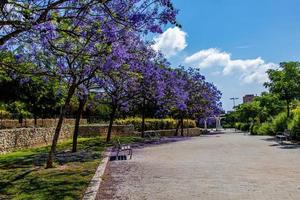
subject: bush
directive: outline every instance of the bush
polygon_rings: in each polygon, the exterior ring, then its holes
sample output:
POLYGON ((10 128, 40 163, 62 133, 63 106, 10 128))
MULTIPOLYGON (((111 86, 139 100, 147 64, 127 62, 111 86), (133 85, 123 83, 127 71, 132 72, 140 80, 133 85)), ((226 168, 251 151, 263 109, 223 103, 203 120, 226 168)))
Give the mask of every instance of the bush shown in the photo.
MULTIPOLYGON (((178 121, 174 119, 170 118, 162 119, 158 119, 146 118, 145 121, 145 130, 158 130, 171 129, 175 129, 177 125, 178 121)), ((142 118, 135 117, 135 118, 118 119, 114 122, 119 125, 127 125, 131 124, 134 125, 136 131, 141 131, 141 128, 142 118)), ((188 128, 186 127, 192 128, 196 127, 196 123, 194 120, 190 120, 184 119, 184 128, 188 128)))
POLYGON ((263 123, 262 123, 257 130, 257 134, 260 135, 274 135, 275 133, 271 123, 267 122, 263 123))
POLYGON ((223 124, 222 126, 224 129, 229 128, 233 128, 235 127, 230 124, 223 124))
POLYGON ((250 127, 250 125, 246 123, 241 123, 240 128, 241 131, 249 131, 250 127))
POLYGON ((0 119, 9 119, 11 117, 11 113, 5 110, 2 110, 0 107, 0 119))
POLYGON ((273 134, 276 134, 278 132, 283 132, 286 128, 287 130, 287 125, 288 121, 286 112, 283 112, 281 113, 276 116, 275 117, 272 121, 273 130, 273 134))
POLYGON ((242 123, 240 122, 236 122, 235 124, 235 128, 239 130, 241 129, 241 127, 242 123))
POLYGON ((288 124, 288 128, 291 132, 294 138, 299 138, 300 136, 300 112, 295 112, 292 114, 292 118, 291 120, 288 124))
POLYGON ((235 128, 242 131, 249 131, 250 125, 248 123, 244 123, 239 122, 235 123, 235 128))
POLYGON ((253 135, 257 135, 258 133, 258 129, 261 127, 257 124, 253 124, 250 128, 250 134, 253 135))

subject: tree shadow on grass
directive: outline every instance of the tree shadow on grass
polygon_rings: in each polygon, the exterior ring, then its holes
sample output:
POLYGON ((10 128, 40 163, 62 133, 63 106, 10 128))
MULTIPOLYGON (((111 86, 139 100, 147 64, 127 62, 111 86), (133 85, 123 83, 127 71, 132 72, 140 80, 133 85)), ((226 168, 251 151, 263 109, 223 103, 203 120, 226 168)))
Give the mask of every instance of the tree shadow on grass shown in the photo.
POLYGON ((79 174, 75 171, 69 171, 52 170, 47 173, 42 173, 37 170, 31 172, 27 174, 20 179, 12 181, 6 184, 0 184, 1 186, 0 193, 5 194, 10 199, 14 197, 18 197, 18 199, 49 199, 53 200, 60 199, 65 199, 66 197, 69 199, 78 199, 82 190, 82 186, 86 186, 88 183, 88 179, 80 178, 81 174, 79 174))
POLYGON ((69 144, 60 146, 56 155, 56 163, 57 167, 53 169, 46 169, 44 168, 48 153, 48 148, 40 148, 16 152, 0 156, 0 195, 1 193, 0 199, 11 199, 15 197, 19 199, 66 199, 79 199, 83 191, 87 186, 101 158, 101 153, 106 146, 102 140, 92 140, 82 141, 78 144, 79 151, 75 153, 71 153, 69 144))

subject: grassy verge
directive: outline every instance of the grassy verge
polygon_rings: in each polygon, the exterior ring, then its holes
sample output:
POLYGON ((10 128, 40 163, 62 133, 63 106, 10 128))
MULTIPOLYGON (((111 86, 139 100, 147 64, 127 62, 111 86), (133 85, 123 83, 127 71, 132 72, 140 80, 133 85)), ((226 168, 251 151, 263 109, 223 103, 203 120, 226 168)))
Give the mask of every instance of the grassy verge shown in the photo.
MULTIPOLYGON (((59 144, 56 157, 56 168, 46 170, 44 166, 50 146, 48 146, 23 150, 10 153, 4 155, 0 155, 0 199, 13 199, 17 200, 24 199, 55 200, 80 199, 94 174, 97 167, 101 160, 101 154, 105 148, 112 144, 105 144, 105 139, 100 137, 96 138, 79 138, 78 143, 78 153, 71 153, 70 150, 72 145, 71 141, 66 141, 59 144)), ((123 144, 127 143, 138 142, 142 139, 134 137, 121 137, 120 140, 123 144)))

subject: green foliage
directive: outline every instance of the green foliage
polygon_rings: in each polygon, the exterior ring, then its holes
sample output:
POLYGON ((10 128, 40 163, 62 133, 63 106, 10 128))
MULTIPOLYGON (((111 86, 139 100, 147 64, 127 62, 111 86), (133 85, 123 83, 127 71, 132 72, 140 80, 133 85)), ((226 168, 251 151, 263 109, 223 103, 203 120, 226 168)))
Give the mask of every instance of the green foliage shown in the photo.
POLYGON ((0 119, 7 119, 11 117, 11 113, 3 109, 0 109, 0 119))
MULTIPOLYGON (((58 163, 59 167, 52 169, 44 169, 44 160, 50 147, 50 146, 31 149, 0 155, 0 166, 1 186, 0 190, 1 196, 5 199, 53 199, 81 199, 84 191, 88 185, 90 180, 94 174, 99 161, 100 156, 92 156, 95 155, 100 155, 104 148, 105 142, 99 138, 79 138, 79 147, 80 151, 85 152, 85 156, 90 158, 80 158, 80 154, 73 156, 78 158, 76 159, 70 159, 71 157, 66 155, 65 160, 58 163)), ((59 144, 59 149, 57 153, 70 149, 72 145, 71 141, 67 141, 59 144)))
POLYGON ((268 120, 270 117, 271 116, 275 116, 281 112, 283 112, 285 107, 285 103, 279 99, 278 95, 266 92, 262 92, 261 96, 255 98, 255 101, 258 101, 261 109, 260 112, 260 122, 264 122, 268 120))
POLYGON ((11 117, 11 113, 10 112, 6 110, 6 108, 4 104, 0 104, 0 119, 7 119, 11 117))
MULTIPOLYGON (((83 194, 90 181, 93 176, 101 158, 101 154, 105 148, 112 145, 105 142, 105 138, 95 137, 97 138, 78 138, 78 153, 73 154, 69 151, 72 149, 72 141, 68 140, 64 142, 59 143, 57 151, 58 154, 64 154, 56 162, 57 167, 52 169, 45 169, 44 165, 46 156, 49 150, 50 146, 41 147, 23 150, 10 153, 4 155, 0 155, 0 175, 1 179, 0 184, 0 199, 45 199, 49 200, 68 199, 82 199, 83 194)), ((143 139, 136 137, 120 137, 119 139, 122 144, 124 144, 143 141, 143 139)))
POLYGON ((26 107, 26 104, 22 102, 18 101, 16 101, 12 103, 7 106, 7 110, 11 113, 13 113, 13 115, 17 115, 14 117, 18 117, 27 118, 31 116, 31 114, 26 107))
POLYGON ((288 120, 287 116, 285 112, 283 112, 274 117, 271 121, 265 122, 260 125, 258 129, 255 127, 258 130, 253 132, 255 133, 255 132, 259 135, 277 135, 275 134, 279 132, 283 132, 287 127, 288 120))
POLYGON ((235 126, 235 122, 237 121, 236 117, 236 113, 235 112, 231 112, 226 114, 224 119, 222 119, 222 127, 225 128, 234 128, 235 126))
MULTIPOLYGON (((48 115, 52 116, 58 113, 59 106, 63 104, 62 100, 64 95, 64 85, 55 80, 50 79, 46 80, 38 76, 27 76, 19 74, 12 76, 9 72, 5 73, 0 71, 0 101, 6 104, 6 106, 15 102, 19 102, 23 103, 27 111, 31 113, 35 116, 40 117, 44 115, 48 115), (57 94, 59 90, 59 95, 57 94)), ((11 113, 19 113, 17 110, 11 113)))
POLYGON ((264 84, 269 89, 271 93, 278 95, 280 99, 285 101, 286 102, 287 110, 287 114, 289 118, 290 104, 294 99, 295 99, 300 97, 300 63, 298 62, 285 62, 280 64, 281 68, 282 69, 274 69, 268 70, 268 73, 270 81, 264 84))
POLYGON ((287 130, 287 126, 288 120, 287 116, 285 112, 283 112, 274 117, 274 119, 272 121, 272 125, 274 132, 274 134, 278 132, 283 132, 286 128, 287 130))
POLYGON ((225 129, 230 128, 234 128, 234 125, 228 123, 224 124, 223 122, 222 127, 225 129))
POLYGON ((240 122, 236 122, 235 124, 235 128, 239 130, 241 129, 241 127, 242 123, 240 122))
POLYGON ((250 134, 253 135, 257 135, 258 133, 258 129, 261 127, 257 124, 253 124, 250 128, 250 134))
POLYGON ((274 135, 275 133, 273 129, 272 124, 268 122, 264 122, 266 123, 262 123, 259 127, 257 131, 257 134, 260 135, 274 135))
POLYGON ((250 125, 247 123, 242 123, 240 127, 240 130, 243 131, 249 131, 250 125))
POLYGON ((238 122, 236 123, 235 124, 235 128, 242 131, 249 131, 250 125, 251 124, 238 122))
POLYGON ((288 126, 288 130, 290 130, 294 138, 299 138, 300 136, 300 106, 298 107, 292 111, 292 119, 289 121, 288 126))
POLYGON ((252 102, 251 102, 239 105, 240 106, 237 106, 236 110, 237 120, 238 118, 240 122, 248 123, 256 120, 260 113, 261 109, 261 108, 258 101, 254 101, 252 102))
MULTIPOLYGON (((175 129, 178 122, 177 121, 177 120, 169 118, 163 119, 156 119, 146 118, 145 120, 146 130, 158 130, 171 129, 175 129)), ((114 122, 119 125, 127 125, 131 124, 134 125, 136 131, 141 131, 142 118, 135 117, 135 118, 118 119, 114 122)), ((184 128, 188 128, 186 127, 192 128, 196 127, 196 122, 193 120, 184 119, 184 128)))

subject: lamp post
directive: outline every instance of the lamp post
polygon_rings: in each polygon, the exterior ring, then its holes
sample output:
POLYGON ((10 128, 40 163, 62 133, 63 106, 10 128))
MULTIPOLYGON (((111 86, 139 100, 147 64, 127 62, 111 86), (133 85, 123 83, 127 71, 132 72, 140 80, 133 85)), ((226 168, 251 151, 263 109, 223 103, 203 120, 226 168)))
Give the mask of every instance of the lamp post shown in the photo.
MULTIPOLYGON (((240 98, 235 97, 233 97, 229 99, 233 101, 233 111, 235 109, 236 105, 235 106, 235 101, 239 99, 240 98)), ((235 117, 234 119, 234 129, 236 133, 235 121, 235 117)))
POLYGON ((233 101, 233 109, 234 109, 236 105, 235 102, 235 101, 239 99, 240 98, 234 97, 233 97, 229 99, 233 101))

